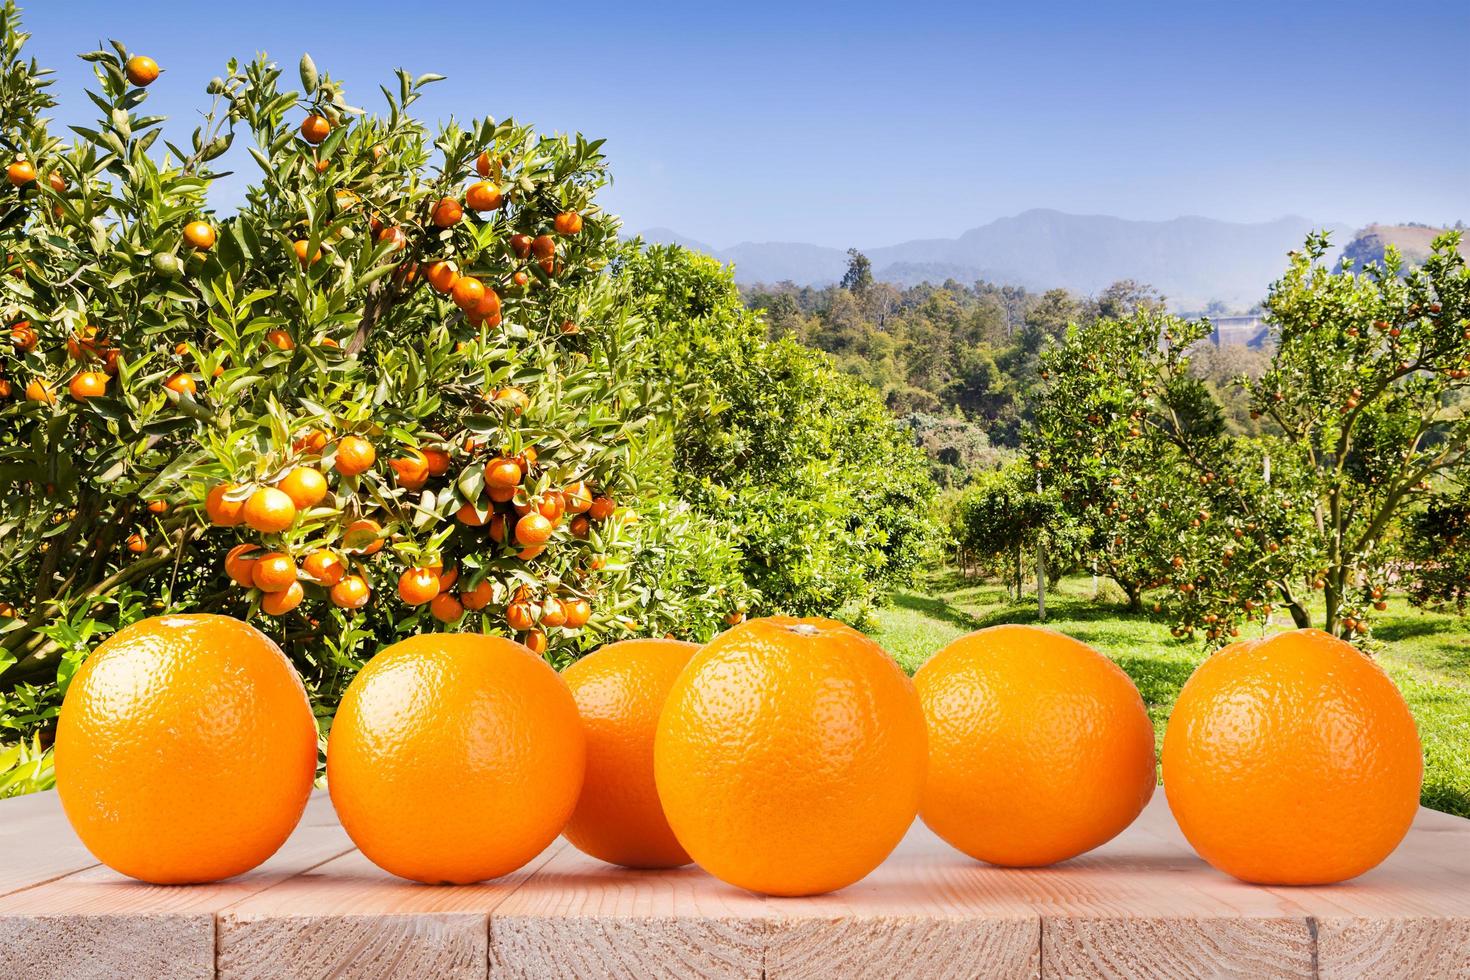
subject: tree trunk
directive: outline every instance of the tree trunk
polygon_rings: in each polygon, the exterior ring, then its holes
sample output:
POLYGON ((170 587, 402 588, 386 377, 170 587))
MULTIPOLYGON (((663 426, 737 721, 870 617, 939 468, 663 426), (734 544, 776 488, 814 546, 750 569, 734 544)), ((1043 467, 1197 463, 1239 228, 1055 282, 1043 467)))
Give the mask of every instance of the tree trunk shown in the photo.
POLYGON ((1046 617, 1045 599, 1047 580, 1045 563, 1044 546, 1039 537, 1036 546, 1036 573, 1038 621, 1045 621, 1046 617))
POLYGON ((1138 584, 1133 582, 1115 579, 1126 594, 1128 602, 1127 607, 1128 612, 1139 613, 1143 612, 1142 591, 1138 584))

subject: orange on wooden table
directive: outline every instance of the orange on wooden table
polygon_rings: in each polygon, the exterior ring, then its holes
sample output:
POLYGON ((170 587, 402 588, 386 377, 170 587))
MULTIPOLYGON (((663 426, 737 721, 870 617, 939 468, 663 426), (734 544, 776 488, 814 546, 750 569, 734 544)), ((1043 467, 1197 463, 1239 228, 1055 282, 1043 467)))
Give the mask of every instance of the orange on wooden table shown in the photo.
POLYGON ((257 867, 280 847, 299 821, 312 786, 317 760, 317 728, 302 682, 277 645, 251 625, 226 616, 199 614, 157 617, 129 625, 98 646, 73 676, 62 706, 55 743, 57 789, 68 818, 85 845, 101 862, 126 875, 160 884, 215 881, 257 867))
POLYGON ((1416 724, 1400 692, 1381 668, 1349 643, 1320 630, 1305 629, 1229 646, 1202 662, 1180 692, 1166 731, 1161 757, 1166 795, 1178 826, 1201 857, 1223 872, 1254 883, 1293 885, 1335 883, 1363 874, 1386 858, 1406 835, 1417 810, 1423 766, 1416 724))
POLYGON ((353 679, 341 702, 330 735, 327 769, 331 796, 342 825, 365 856, 394 875, 428 883, 467 883, 502 876, 524 865, 555 840, 575 807, 585 765, 585 743, 576 705, 567 686, 551 667, 520 645, 500 637, 466 633, 416 635, 380 651, 353 679))
POLYGON ((923 715, 912 683, 881 647, 851 627, 828 620, 773 617, 752 620, 719 636, 697 654, 675 682, 661 715, 655 742, 655 777, 660 800, 677 840, 702 868, 729 884, 772 895, 810 895, 835 890, 854 883, 876 868, 900 841, 915 817, 924 781, 926 746, 923 715))
POLYGON ((675 868, 692 860, 674 836, 660 804, 654 777, 654 740, 661 711, 675 680, 700 648, 698 644, 666 639, 628 639, 605 646, 571 664, 562 674, 577 703, 587 741, 587 772, 577 807, 564 831, 567 840, 585 853, 607 862, 635 868, 675 868))
POLYGON ((1151 798, 1156 782, 1153 730, 1140 694, 1123 670, 1088 645, 1051 630, 1021 625, 1002 625, 963 635, 936 654, 914 675, 929 733, 929 770, 920 816, 937 835, 973 858, 1004 866, 1035 867, 1066 860, 1107 842, 1131 824, 1151 798))

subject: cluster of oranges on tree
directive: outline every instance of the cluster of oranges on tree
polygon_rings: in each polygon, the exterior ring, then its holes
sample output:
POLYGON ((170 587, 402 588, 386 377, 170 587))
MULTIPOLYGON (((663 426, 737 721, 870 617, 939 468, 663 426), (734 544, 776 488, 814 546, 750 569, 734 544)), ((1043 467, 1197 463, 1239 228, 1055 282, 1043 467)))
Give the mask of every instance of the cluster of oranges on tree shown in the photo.
MULTIPOLYGON (((651 461, 641 434, 660 410, 661 393, 640 374, 641 326, 603 269, 617 243, 617 224, 593 200, 606 175, 599 141, 539 134, 515 121, 451 123, 432 134, 408 112, 435 76, 400 76, 381 116, 347 104, 342 86, 302 57, 300 92, 281 87, 282 70, 264 57, 230 66, 206 88, 215 101, 191 142, 160 161, 149 154, 163 120, 143 112, 150 87, 170 80, 153 61, 116 44, 82 56, 94 66, 107 115, 69 148, 48 134, 41 113, 51 103, 44 74, 24 67, 28 108, 7 121, 11 159, 0 303, 10 340, 0 372, 1 460, 20 491, 8 505, 22 533, 4 545, 14 579, 40 583, 17 603, 5 643, 20 667, 44 669, 56 647, 37 628, 69 601, 101 605, 118 588, 138 589, 164 603, 283 618, 284 635, 314 642, 345 629, 353 610, 380 637, 436 622, 514 634, 534 650, 561 656, 664 619, 626 586, 640 524, 635 508, 651 461), (234 215, 220 216, 205 205, 216 162, 248 131, 252 145, 239 163, 257 173, 234 215)), ((6 5, 5 55, 23 67, 13 5, 6 5)))

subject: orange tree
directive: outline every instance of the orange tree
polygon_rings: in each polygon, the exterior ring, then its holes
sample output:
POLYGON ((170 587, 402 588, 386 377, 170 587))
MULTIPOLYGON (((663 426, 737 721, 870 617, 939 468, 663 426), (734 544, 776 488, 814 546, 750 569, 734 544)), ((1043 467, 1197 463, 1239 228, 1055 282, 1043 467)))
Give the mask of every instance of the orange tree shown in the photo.
POLYGON ((0 201, 6 273, 0 281, 0 311, 9 334, 0 383, 0 689, 9 689, 13 728, 40 723, 94 635, 150 612, 188 608, 257 617, 292 654, 327 705, 375 641, 432 628, 506 632, 553 659, 566 659, 605 637, 648 631, 708 636, 731 606, 728 551, 681 507, 649 499, 670 453, 664 389, 648 380, 649 330, 603 268, 616 245, 617 223, 594 202, 606 172, 597 141, 539 134, 513 120, 450 123, 432 133, 410 110, 434 76, 399 74, 380 115, 350 106, 343 86, 303 56, 297 92, 269 60, 235 63, 206 87, 214 102, 188 146, 159 148, 162 118, 147 114, 148 89, 171 78, 120 44, 82 56, 95 67, 101 120, 68 146, 47 131, 45 73, 23 59, 15 7, 4 4, 0 102, 9 179, 0 201), (206 198, 228 151, 255 175, 236 214, 212 213, 206 198))
POLYGON ((1403 271, 1395 258, 1359 273, 1325 267, 1326 237, 1312 237, 1271 291, 1267 303, 1275 349, 1263 377, 1239 381, 1268 434, 1258 439, 1229 435, 1219 403, 1188 369, 1190 348, 1207 338, 1210 325, 1145 310, 1072 330, 1042 358, 1043 381, 1029 443, 1034 465, 1094 534, 1094 548, 1116 545, 1121 562, 1113 567, 1137 588, 1166 587, 1155 602, 1176 618, 1176 634, 1203 632, 1216 643, 1238 634, 1240 624, 1282 606, 1300 627, 1313 624, 1313 592, 1322 593, 1323 627, 1349 637, 1368 632, 1373 612, 1383 608, 1400 520, 1465 462, 1470 426, 1465 409, 1470 376, 1470 278, 1455 235, 1448 235, 1422 267, 1403 271))

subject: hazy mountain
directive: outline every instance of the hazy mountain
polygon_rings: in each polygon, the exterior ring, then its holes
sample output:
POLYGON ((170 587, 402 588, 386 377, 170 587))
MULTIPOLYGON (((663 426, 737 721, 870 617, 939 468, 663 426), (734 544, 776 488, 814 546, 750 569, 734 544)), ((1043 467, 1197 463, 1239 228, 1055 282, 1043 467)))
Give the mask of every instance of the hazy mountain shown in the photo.
MULTIPOLYGON (((906 284, 952 278, 966 282, 980 279, 1039 288, 1061 286, 1087 294, 1097 293, 1116 280, 1130 278, 1154 285, 1177 307, 1197 309, 1214 299, 1243 309, 1263 298, 1267 285, 1284 271, 1286 252, 1301 246, 1308 232, 1325 226, 1339 243, 1347 240, 1350 228, 1291 216, 1264 223, 1234 223, 1193 216, 1164 221, 1136 221, 1107 216, 1077 215, 1038 208, 967 231, 957 238, 915 240, 887 246, 857 243, 870 259, 877 279, 906 284)), ((839 280, 847 265, 845 250, 799 243, 744 243, 709 253, 736 265, 736 279, 744 283, 789 281, 821 286, 839 280)), ((644 233, 649 240, 676 241, 681 237, 665 228, 644 233)))
MULTIPOLYGON (((1443 233, 1446 229, 1417 224, 1399 225, 1372 224, 1358 231, 1344 249, 1342 257, 1357 269, 1370 262, 1381 261, 1388 245, 1396 245, 1407 264, 1420 265, 1429 256, 1434 238, 1443 233)), ((1462 237, 1460 252, 1470 257, 1470 241, 1462 237)))

